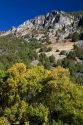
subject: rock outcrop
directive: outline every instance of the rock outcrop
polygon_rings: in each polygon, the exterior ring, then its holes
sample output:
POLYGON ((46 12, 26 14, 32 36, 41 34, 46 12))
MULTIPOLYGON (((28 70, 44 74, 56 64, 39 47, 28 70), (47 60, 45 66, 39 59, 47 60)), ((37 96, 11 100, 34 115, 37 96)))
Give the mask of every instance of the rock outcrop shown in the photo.
POLYGON ((79 32, 79 29, 82 24, 83 26, 83 15, 79 15, 79 16, 69 13, 68 13, 61 11, 50 11, 52 12, 48 13, 44 16, 44 15, 36 17, 33 19, 29 20, 25 22, 21 25, 16 28, 14 27, 10 28, 12 29, 8 31, 0 34, 0 36, 4 36, 9 34, 13 34, 17 36, 18 37, 25 37, 30 38, 35 37, 36 39, 40 39, 44 38, 44 36, 48 35, 49 37, 52 36, 59 39, 63 40, 69 36, 71 34, 75 32, 79 32))

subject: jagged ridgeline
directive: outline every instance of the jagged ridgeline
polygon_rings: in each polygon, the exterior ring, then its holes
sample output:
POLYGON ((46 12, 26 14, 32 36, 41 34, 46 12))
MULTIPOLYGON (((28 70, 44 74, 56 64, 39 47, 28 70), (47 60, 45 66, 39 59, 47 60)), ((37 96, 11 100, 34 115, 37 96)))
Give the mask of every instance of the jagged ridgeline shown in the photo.
POLYGON ((82 52, 83 54, 82 49, 80 53, 78 50, 78 49, 73 51, 75 54, 68 53, 73 50, 73 46, 75 43, 76 47, 79 43, 81 49, 83 46, 83 12, 72 12, 68 13, 61 11, 51 11, 45 15, 39 16, 25 22, 16 28, 17 27, 13 27, 9 30, 5 32, 1 32, 0 35, 0 68, 7 68, 11 66, 13 64, 17 62, 22 62, 28 65, 37 65, 37 64, 41 65, 41 64, 45 66, 46 68, 51 67, 49 68, 54 67, 57 65, 61 65, 65 67, 69 67, 70 56, 72 61, 72 57, 75 65, 75 61, 78 61, 79 59, 79 63, 82 62, 82 52), (65 59, 66 61, 68 64, 66 66, 64 60, 65 59), (70 55, 74 55, 74 57, 73 57, 70 55), (62 63, 63 61, 64 63, 64 64, 62 63), (66 60, 67 59, 69 59, 69 60, 66 60))
POLYGON ((83 25, 83 12, 72 12, 68 13, 61 11, 53 11, 46 14, 47 15, 42 15, 34 18, 34 19, 29 20, 25 22, 21 25, 16 28, 14 27, 12 27, 9 31, 1 33, 1 37, 2 36, 10 34, 13 34, 17 36, 18 37, 22 37, 20 36, 26 37, 26 36, 30 38, 34 37, 38 39, 45 37, 47 34, 50 38, 50 36, 55 36, 62 40, 63 39, 67 38, 69 35, 75 32, 81 33, 80 32, 80 31, 83 25))
POLYGON ((45 15, 36 17, 36 18, 29 20, 25 22, 21 25, 16 28, 14 27, 8 31, 0 33, 0 125, 83 125, 83 12, 72 12, 68 13, 61 11, 53 11, 45 15))

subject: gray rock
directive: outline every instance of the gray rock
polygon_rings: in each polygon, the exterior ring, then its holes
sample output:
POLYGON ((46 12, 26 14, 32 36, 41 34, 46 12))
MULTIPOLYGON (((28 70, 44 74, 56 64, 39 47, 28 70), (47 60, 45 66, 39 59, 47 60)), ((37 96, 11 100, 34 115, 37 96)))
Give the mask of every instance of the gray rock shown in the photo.
POLYGON ((79 26, 82 25, 83 25, 83 15, 80 15, 76 16, 72 14, 67 13, 62 11, 52 11, 46 14, 47 15, 42 15, 34 18, 34 19, 26 21, 22 24, 16 28, 14 27, 12 27, 12 29, 8 31, 0 33, 0 36, 4 36, 6 35, 13 34, 17 36, 18 37, 25 36, 27 35, 31 37, 29 38, 34 37, 36 38, 37 35, 37 39, 42 38, 41 36, 44 36, 42 37, 46 36, 47 33, 49 37, 50 36, 57 36, 58 38, 63 40, 64 39, 70 35, 68 34, 71 34, 75 32, 79 32, 79 26))

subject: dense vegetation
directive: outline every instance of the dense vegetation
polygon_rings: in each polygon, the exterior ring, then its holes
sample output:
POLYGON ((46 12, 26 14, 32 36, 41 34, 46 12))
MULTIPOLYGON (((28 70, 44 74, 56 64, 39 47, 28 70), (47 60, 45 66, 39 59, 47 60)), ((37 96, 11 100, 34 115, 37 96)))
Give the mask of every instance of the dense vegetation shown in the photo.
POLYGON ((74 47, 73 51, 71 51, 67 54, 65 55, 67 55, 65 59, 64 57, 64 59, 57 62, 57 67, 59 65, 65 68, 69 68, 70 74, 71 74, 71 78, 76 82, 80 84, 83 84, 83 49, 80 48, 76 45, 74 45, 74 47))
MULTIPOLYGON (((60 55, 66 55, 66 58, 61 61, 62 60, 58 60, 58 62, 56 62, 56 57, 53 55, 52 55, 48 57, 46 56, 46 52, 48 52, 52 50, 53 49, 49 46, 50 42, 48 38, 42 41, 39 41, 33 38, 28 40, 23 40, 25 39, 14 37, 16 36, 8 35, 10 36, 0 37, 0 68, 3 69, 7 69, 17 62, 21 62, 27 64, 25 65, 32 66, 30 65, 33 60, 39 60, 39 65, 43 65, 44 67, 48 69, 53 67, 60 66, 64 67, 65 68, 69 68, 70 73, 73 80, 78 83, 83 84, 83 62, 82 64, 83 56, 83 49, 80 48, 75 45, 73 51, 70 51, 68 54, 66 51, 62 51, 61 50, 60 55), (79 61, 76 60, 78 59, 79 61), (38 53, 39 51, 39 55, 38 53)), ((71 36, 73 36, 73 39, 78 39, 77 34, 78 33, 75 33, 71 36)))
POLYGON ((68 69, 65 69, 61 67, 57 67, 53 69, 49 70, 47 70, 42 66, 38 66, 30 68, 22 63, 17 63, 7 70, 6 71, 0 70, 0 125, 82 125, 83 123, 83 86, 77 85, 79 84, 74 84, 70 79, 70 74, 68 69))
POLYGON ((53 57, 48 58, 44 56, 44 58, 42 58, 43 52, 48 52, 52 50, 52 48, 50 47, 45 47, 50 44, 50 42, 48 38, 46 38, 46 39, 42 41, 42 40, 40 41, 39 39, 39 41, 33 38, 28 40, 26 40, 23 38, 18 38, 13 35, 9 35, 9 36, 0 37, 0 68, 2 69, 6 69, 8 68, 15 63, 20 62, 25 63, 25 64, 30 66, 31 62, 34 60, 38 60, 41 62, 39 63, 47 67, 53 64, 54 62, 52 58, 53 57), (38 48, 40 52, 40 56, 38 56, 38 52, 35 51, 37 50, 38 48), (47 61, 48 60, 49 65, 47 64, 46 66, 47 61))
MULTIPOLYGON (((49 46, 50 42, 48 38, 42 41, 39 40, 39 41, 33 38, 28 40, 24 40, 23 38, 16 38, 15 36, 9 35, 10 36, 0 37, 0 91, 0 125, 82 125, 83 123, 83 61, 83 49, 78 47, 79 46, 74 45, 74 49, 68 53, 68 52, 64 51, 60 51, 59 55, 66 55, 65 59, 56 61, 56 56, 52 55, 48 57, 46 56, 46 52, 49 52, 53 49, 49 46), (39 66, 33 67, 30 65, 33 60, 39 60, 39 66)), ((72 41, 75 42, 79 39, 80 39, 79 34, 75 33, 70 37, 72 37, 72 41)), ((59 52, 59 49, 55 51, 59 52)))
POLYGON ((14 36, 8 35, 10 36, 0 37, 0 66, 2 69, 6 69, 7 68, 13 64, 17 62, 24 62, 26 64, 30 64, 31 61, 37 58, 36 48, 41 47, 41 42, 40 44, 37 40, 33 39, 33 40, 31 39, 29 40, 30 42, 23 40, 25 39, 19 38, 18 38, 14 36))

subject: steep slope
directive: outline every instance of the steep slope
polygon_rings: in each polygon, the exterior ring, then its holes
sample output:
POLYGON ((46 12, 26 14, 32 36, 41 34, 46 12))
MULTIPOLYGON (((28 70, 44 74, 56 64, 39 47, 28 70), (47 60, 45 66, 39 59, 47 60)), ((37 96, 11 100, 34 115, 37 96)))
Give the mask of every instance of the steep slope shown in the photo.
POLYGON ((16 28, 14 27, 10 28, 12 29, 8 31, 1 34, 1 36, 7 35, 9 34, 13 34, 17 36, 17 37, 21 37, 30 38, 35 37, 37 39, 42 39, 46 37, 47 35, 50 38, 54 38, 56 39, 63 40, 69 36, 69 35, 74 33, 75 32, 80 32, 80 26, 83 25, 83 15, 82 13, 75 15, 77 14, 72 13, 68 13, 61 11, 52 11, 46 14, 47 15, 42 15, 34 18, 34 19, 29 20, 25 22, 16 28))
MULTIPOLYGON (((52 11, 44 15, 43 15, 36 17, 33 19, 26 21, 22 24, 16 28, 17 27, 12 27, 9 31, 3 32, 0 33, 0 64, 1 68, 5 68, 3 66, 4 64, 6 69, 8 67, 11 65, 16 62, 21 62, 32 65, 42 64, 43 65, 46 67, 57 65, 56 63, 59 61, 61 61, 66 58, 69 53, 70 53, 70 56, 75 54, 71 54, 70 51, 73 51, 73 45, 76 44, 76 46, 79 42, 79 45, 82 49, 83 47, 83 13, 68 13, 61 11, 52 11), (81 42, 80 40, 81 38, 81 42), (6 61, 6 65, 5 63, 6 61)), ((80 51, 78 55, 82 55, 80 51)))

